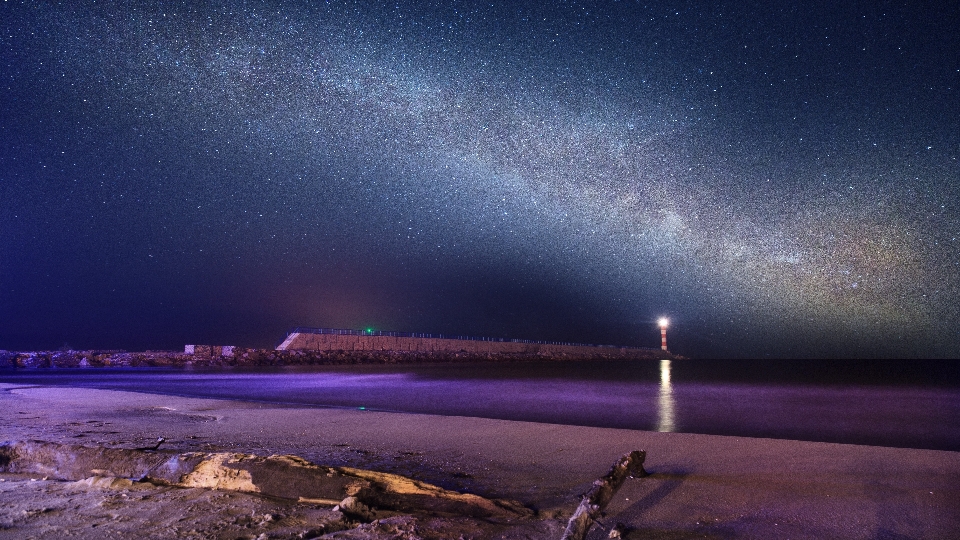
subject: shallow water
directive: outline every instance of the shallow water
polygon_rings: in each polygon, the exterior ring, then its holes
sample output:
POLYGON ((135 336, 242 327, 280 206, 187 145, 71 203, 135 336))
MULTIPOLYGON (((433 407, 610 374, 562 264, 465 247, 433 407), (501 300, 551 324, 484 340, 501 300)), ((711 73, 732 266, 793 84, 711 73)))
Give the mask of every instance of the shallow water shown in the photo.
POLYGON ((913 362, 813 361, 793 362, 681 361, 586 362, 400 366, 348 366, 210 370, 96 369, 0 370, 0 383, 66 385, 276 403, 465 416, 632 429, 790 439, 960 451, 960 362, 913 362))

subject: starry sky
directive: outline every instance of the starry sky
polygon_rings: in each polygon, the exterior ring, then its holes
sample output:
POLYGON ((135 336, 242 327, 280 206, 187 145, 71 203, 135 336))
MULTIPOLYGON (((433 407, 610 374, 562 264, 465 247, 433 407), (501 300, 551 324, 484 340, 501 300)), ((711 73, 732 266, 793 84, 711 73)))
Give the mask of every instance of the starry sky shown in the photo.
POLYGON ((955 2, 476 2, 278 1, 186 2, 8 0, 0 5, 0 349, 179 349, 187 342, 272 347, 294 326, 361 328, 658 347, 657 317, 669 316, 671 350, 691 357, 960 357, 960 5, 955 2))

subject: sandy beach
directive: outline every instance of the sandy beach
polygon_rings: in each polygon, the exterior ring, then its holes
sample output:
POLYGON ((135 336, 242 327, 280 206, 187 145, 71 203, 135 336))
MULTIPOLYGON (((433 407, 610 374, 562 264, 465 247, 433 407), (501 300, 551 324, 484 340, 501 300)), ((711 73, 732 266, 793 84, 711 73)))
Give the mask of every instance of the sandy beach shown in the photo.
MULTIPOLYGON (((509 421, 322 408, 305 408, 88 389, 0 384, 0 440, 36 440, 117 448, 139 448, 164 436, 164 448, 184 452, 241 452, 261 455, 292 454, 323 465, 356 467, 404 475, 449 489, 494 498, 513 499, 534 510, 539 524, 504 537, 556 538, 582 495, 626 451, 646 449, 648 477, 627 479, 588 538, 607 538, 607 529, 622 523, 623 538, 955 538, 960 530, 960 453, 820 443, 593 428, 509 421)), ((0 537, 45 536, 57 526, 56 512, 24 508, 22 500, 69 498, 70 486, 47 479, 6 475, 0 491, 0 537)), ((147 516, 163 506, 163 495, 139 501, 129 512, 147 516)), ((270 519, 245 524, 254 538, 270 532, 270 519), (267 533, 256 533, 257 522, 267 533)), ((85 536, 79 523, 71 529, 79 537, 109 536, 110 522, 85 536)), ((238 498, 232 493, 196 493, 191 509, 210 497, 238 498)), ((120 538, 128 533, 122 519, 113 519, 114 531, 120 538)), ((218 512, 231 516, 227 499, 218 499, 218 512)), ((254 498, 243 505, 274 504, 254 498)), ((388 538, 373 532, 363 538, 388 538)), ((205 520, 211 519, 207 500, 205 520)), ((286 537, 298 537, 285 528, 286 537)))

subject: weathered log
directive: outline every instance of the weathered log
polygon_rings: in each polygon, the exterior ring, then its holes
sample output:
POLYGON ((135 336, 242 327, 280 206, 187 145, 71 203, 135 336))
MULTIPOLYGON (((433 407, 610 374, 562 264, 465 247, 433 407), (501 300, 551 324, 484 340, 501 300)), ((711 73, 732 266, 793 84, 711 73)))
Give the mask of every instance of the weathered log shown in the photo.
POLYGON ((273 497, 320 504, 339 505, 342 509, 359 517, 379 515, 382 511, 461 516, 508 520, 531 517, 533 512, 516 501, 488 499, 477 495, 456 492, 395 474, 344 467, 328 467, 314 464, 296 456, 261 456, 237 453, 180 453, 156 450, 150 451, 65 445, 39 441, 0 443, 0 472, 40 473, 58 479, 77 481, 93 477, 120 478, 166 485, 259 493, 273 497))
POLYGON ((581 502, 570 519, 561 540, 584 540, 590 528, 596 521, 603 509, 607 506, 628 476, 642 477, 647 475, 643 465, 647 453, 642 450, 636 450, 625 455, 619 459, 605 476, 595 481, 592 487, 584 496, 581 502))

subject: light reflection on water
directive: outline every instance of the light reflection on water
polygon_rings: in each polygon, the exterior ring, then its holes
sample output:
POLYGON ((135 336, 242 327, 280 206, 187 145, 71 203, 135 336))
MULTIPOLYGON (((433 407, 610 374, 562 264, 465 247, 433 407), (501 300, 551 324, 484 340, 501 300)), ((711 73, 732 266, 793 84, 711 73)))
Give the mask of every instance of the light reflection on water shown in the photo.
POLYGON ((662 432, 671 432, 675 431, 674 408, 674 401, 673 390, 671 384, 671 361, 665 359, 660 361, 660 383, 658 401, 658 418, 657 431, 662 432))
POLYGON ((899 362, 774 362, 665 360, 641 362, 566 362, 400 366, 348 366, 190 371, 121 369, 0 370, 0 382, 80 386, 316 407, 330 407, 450 415, 641 430, 774 438, 960 451, 960 365, 951 362, 921 361, 899 362))

